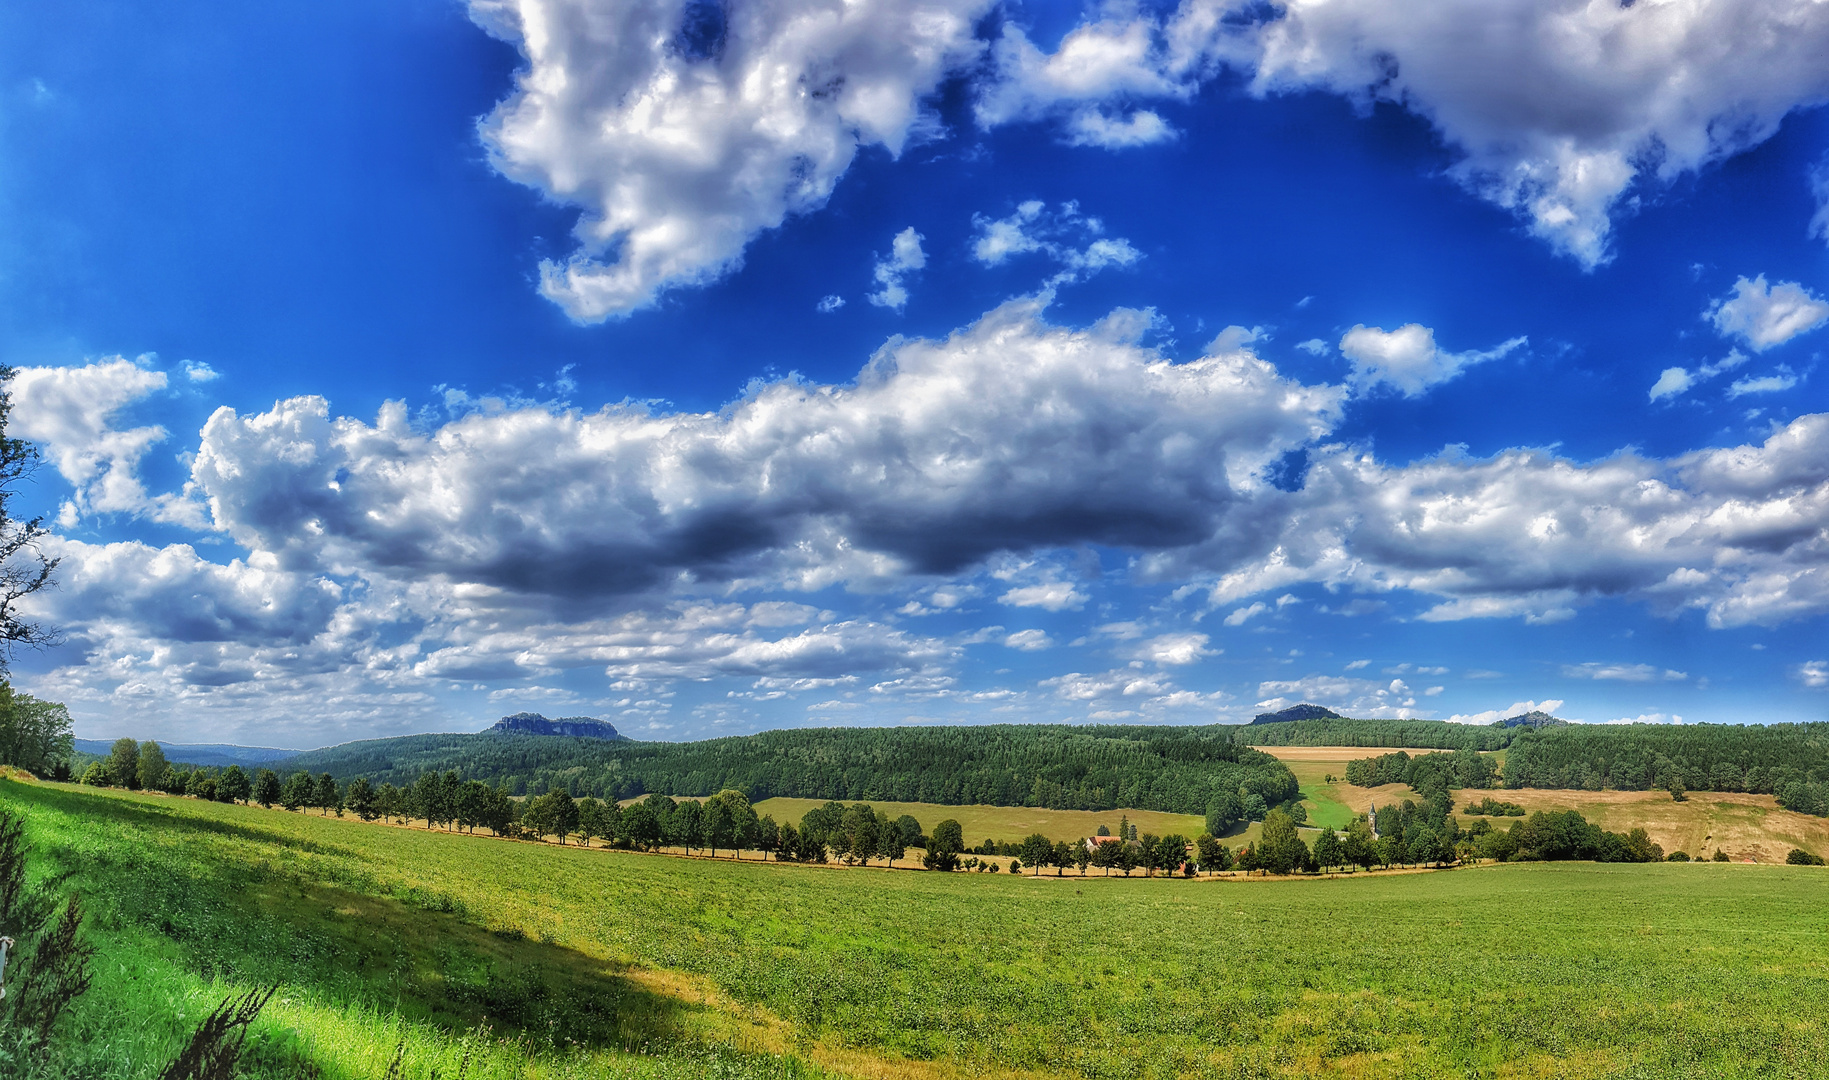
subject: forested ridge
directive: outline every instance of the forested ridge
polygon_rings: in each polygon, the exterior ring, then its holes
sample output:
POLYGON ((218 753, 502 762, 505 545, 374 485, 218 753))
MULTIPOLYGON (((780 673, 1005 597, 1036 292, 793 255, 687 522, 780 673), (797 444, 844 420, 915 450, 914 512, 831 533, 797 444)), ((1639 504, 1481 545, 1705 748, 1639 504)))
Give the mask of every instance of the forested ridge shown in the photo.
POLYGON ((1787 808, 1820 816, 1829 815, 1829 723, 1754 725, 1579 725, 1519 734, 1511 744, 1503 769, 1505 787, 1516 788, 1648 790, 1653 789, 1771 793, 1787 808))
POLYGON ((1239 738, 1257 746, 1291 746, 1402 747, 1431 749, 1491 751, 1508 747, 1517 730, 1432 720, 1319 718, 1240 727, 1239 738))
POLYGON ((964 727, 842 728, 787 730, 687 743, 608 743, 598 740, 494 734, 418 736, 354 743, 300 755, 285 767, 406 785, 427 770, 455 770, 466 778, 505 784, 517 794, 538 794, 554 789, 606 799, 627 799, 651 793, 697 797, 735 788, 755 801, 773 797, 995 805, 1094 810, 1124 807, 1203 815, 1221 794, 1256 794, 1272 807, 1297 796, 1297 782, 1282 762, 1236 741, 1237 726, 999 725, 964 727))
POLYGON ((1409 756, 1399 752, 1349 762, 1345 772, 1348 782, 1366 787, 1403 781, 1421 790, 1439 774, 1449 787, 1491 787, 1579 790, 1650 790, 1771 793, 1785 809, 1829 817, 1829 723, 1759 725, 1580 725, 1504 732, 1510 737, 1501 777, 1495 777, 1464 747, 1455 753, 1409 756))

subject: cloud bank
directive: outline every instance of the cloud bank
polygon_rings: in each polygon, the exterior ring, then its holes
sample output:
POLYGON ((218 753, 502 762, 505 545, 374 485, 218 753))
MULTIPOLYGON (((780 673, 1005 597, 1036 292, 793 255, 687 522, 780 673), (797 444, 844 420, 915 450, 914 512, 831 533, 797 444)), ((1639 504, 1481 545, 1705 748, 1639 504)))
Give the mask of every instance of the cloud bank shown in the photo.
MULTIPOLYGON (((198 531, 198 544, 55 542, 65 586, 32 599, 32 615, 68 628, 83 661, 51 673, 38 688, 111 708, 308 709, 329 700, 322 724, 408 725, 437 712, 439 691, 512 679, 533 687, 586 667, 627 685, 626 722, 661 723, 676 681, 730 676, 851 680, 874 700, 931 700, 951 694, 964 641, 926 634, 866 614, 825 611, 792 598, 834 588, 895 597, 906 617, 990 602, 1015 610, 1078 611, 1093 603, 1106 575, 1192 597, 1236 629, 1300 599, 1284 590, 1307 583, 1358 595, 1337 610, 1404 597, 1424 622, 1503 617, 1553 623, 1606 596, 1642 603, 1663 614, 1699 609, 1711 626, 1770 625, 1829 612, 1829 413, 1800 416, 1758 442, 1659 459, 1628 452, 1589 462, 1531 449, 1393 463, 1333 439, 1349 390, 1294 381, 1250 350, 1248 332, 1222 334, 1200 357, 1178 363, 1141 342, 1154 317, 1122 308, 1084 329, 1051 324, 1039 300, 1012 301, 943 339, 894 339, 846 385, 777 380, 712 413, 519 404, 419 426, 397 402, 370 421, 335 415, 324 398, 295 397, 248 416, 220 408, 202 429, 184 491, 150 496, 131 474, 148 429, 110 425, 163 382, 122 361, 21 372, 17 424, 43 438, 91 513, 158 513, 198 531), (1285 455, 1302 451, 1310 464, 1296 491, 1269 482, 1285 455), (1129 563, 1112 572, 1078 554, 1100 548, 1129 563), (204 556, 209 541, 233 545, 230 558, 204 556)), ((1133 668, 1061 677, 1038 690, 1111 716, 1214 706, 1162 674, 1215 654, 1210 637, 1187 627, 1110 624, 1110 654, 1133 668)), ((1263 700, 1327 693, 1356 708, 1412 711, 1419 694, 1392 683, 1267 681, 1263 700)), ((993 640, 1018 653, 1052 647, 1046 631, 1000 632, 993 640)), ((1570 677, 1634 680, 1630 665, 1578 670, 1570 677)))

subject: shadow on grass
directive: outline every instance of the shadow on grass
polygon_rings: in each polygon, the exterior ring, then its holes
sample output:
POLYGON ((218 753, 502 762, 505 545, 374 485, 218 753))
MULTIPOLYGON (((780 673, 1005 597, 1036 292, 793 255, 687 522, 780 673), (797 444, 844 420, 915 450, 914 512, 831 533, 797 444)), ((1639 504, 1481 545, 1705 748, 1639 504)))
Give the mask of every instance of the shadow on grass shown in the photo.
POLYGON ((691 1017, 706 1007, 648 990, 625 976, 615 965, 556 944, 526 939, 517 928, 483 928, 411 898, 403 900, 265 870, 224 857, 222 850, 205 844, 136 845, 135 829, 224 834, 260 845, 300 846, 293 836, 181 813, 179 809, 66 789, 7 784, 0 792, 26 814, 37 855, 75 868, 73 884, 110 928, 138 928, 169 943, 162 951, 199 978, 282 986, 285 991, 338 1007, 357 1007, 457 1034, 485 1027, 500 1036, 523 1035, 531 1045, 563 1043, 628 1050, 690 1039, 691 1017), (62 849, 31 821, 40 815, 68 814, 86 836, 82 852, 62 849))
POLYGON ((42 797, 42 803, 68 813, 79 814, 88 821, 112 821, 159 829, 176 828, 219 835, 319 854, 348 857, 357 855, 353 849, 312 840, 281 831, 183 813, 184 808, 210 804, 178 797, 104 795, 75 788, 36 784, 14 786, 13 791, 30 792, 42 797))

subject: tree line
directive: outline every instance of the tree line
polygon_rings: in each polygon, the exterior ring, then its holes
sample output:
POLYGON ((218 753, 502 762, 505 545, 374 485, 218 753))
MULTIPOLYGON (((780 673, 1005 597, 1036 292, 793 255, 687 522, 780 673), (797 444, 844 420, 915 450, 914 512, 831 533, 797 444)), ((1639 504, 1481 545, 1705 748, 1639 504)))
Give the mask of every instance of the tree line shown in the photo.
POLYGON ((1255 746, 1304 746, 1403 747, 1454 750, 1492 751, 1506 748, 1514 741, 1516 731, 1521 730, 1427 720, 1389 719, 1317 718, 1313 719, 1250 725, 1241 728, 1239 737, 1255 746))
MULTIPOLYGON (((86 782, 332 814, 466 832, 484 828, 499 836, 652 851, 665 847, 737 857, 752 850, 766 860, 862 865, 899 860, 917 848, 928 870, 998 872, 1007 857, 1009 872, 1077 869, 1152 876, 1234 871, 1288 874, 1409 865, 1443 866, 1467 860, 1647 862, 1666 857, 1641 827, 1624 834, 1605 831, 1575 811, 1538 812, 1502 830, 1483 817, 1464 828, 1458 822, 1447 782, 1455 754, 1419 755, 1410 764, 1441 757, 1443 768, 1426 774, 1424 800, 1391 803, 1358 817, 1343 830, 1321 829, 1311 845, 1301 838, 1297 816, 1280 807, 1265 812, 1261 837, 1234 852, 1208 831, 1195 838, 1141 834, 1125 817, 1115 838, 1101 825, 1098 837, 1059 840, 1037 833, 1015 843, 991 840, 969 848, 957 819, 942 820, 928 833, 912 815, 893 817, 869 804, 828 801, 793 823, 758 814, 745 793, 729 788, 703 800, 653 794, 625 806, 591 796, 574 798, 563 787, 520 800, 502 786, 460 777, 455 770, 423 772, 405 785, 297 771, 284 778, 264 767, 249 777, 238 764, 219 769, 173 767, 155 743, 122 739, 84 774, 86 782)), ((1522 814, 1521 808, 1488 798, 1476 809, 1490 815, 1522 814)), ((1379 768, 1405 768, 1387 754, 1379 768)))
POLYGON ((1127 807, 1203 815, 1217 798, 1259 799, 1266 807, 1287 803, 1298 794, 1295 778, 1281 762, 1236 740, 1237 726, 1155 727, 1115 725, 995 725, 957 728, 804 729, 685 743, 643 743, 499 734, 416 736, 356 743, 298 756, 289 766, 403 785, 424 771, 449 771, 503 785, 514 795, 536 795, 562 788, 573 796, 620 802, 650 794, 705 796, 734 788, 756 800, 789 797, 851 802, 913 802, 1097 810, 1127 807))
MULTIPOLYGON (((1402 751, 1348 762, 1346 781, 1361 786, 1405 782, 1420 792, 1437 783, 1453 788, 1491 787, 1578 790, 1667 790, 1680 800, 1690 791, 1769 793, 1787 810, 1829 817, 1829 723, 1757 725, 1574 725, 1541 729, 1515 728, 1502 771, 1469 746, 1447 753, 1410 756, 1402 751)), ((1414 722, 1362 722, 1367 724, 1392 723, 1399 731, 1414 722)), ((1341 723, 1337 721, 1301 721, 1312 724, 1341 723)))
POLYGON ((1689 791, 1772 793, 1787 810, 1829 817, 1829 723, 1768 725, 1580 725, 1522 734, 1511 745, 1503 772, 1507 788, 1546 788, 1596 790, 1669 790, 1677 796, 1689 791))
POLYGON ((1412 756, 1403 751, 1348 762, 1345 771, 1347 783, 1362 787, 1373 787, 1396 783, 1405 783, 1426 796, 1429 789, 1490 788, 1497 785, 1498 770, 1493 758, 1465 748, 1450 752, 1412 756))

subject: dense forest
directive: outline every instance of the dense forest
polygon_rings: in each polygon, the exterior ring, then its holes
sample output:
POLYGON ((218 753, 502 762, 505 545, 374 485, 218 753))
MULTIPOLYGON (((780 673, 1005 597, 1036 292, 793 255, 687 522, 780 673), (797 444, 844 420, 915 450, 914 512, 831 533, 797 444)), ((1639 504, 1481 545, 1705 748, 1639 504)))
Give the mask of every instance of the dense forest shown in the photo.
POLYGON ((1435 785, 1451 788, 1491 787, 1590 790, 1668 790, 1679 798, 1689 791, 1744 792, 1774 795, 1785 809, 1829 817, 1829 723, 1769 725, 1572 725, 1537 729, 1519 728, 1512 735, 1501 777, 1495 778, 1481 756, 1463 748, 1454 753, 1410 756, 1401 752, 1351 761, 1345 770, 1348 782, 1364 786, 1403 782, 1421 791, 1435 785))
POLYGON ((1519 730, 1428 720, 1319 718, 1267 724, 1255 724, 1237 729, 1240 739, 1257 746, 1306 746, 1401 747, 1430 749, 1491 751, 1508 747, 1519 730))
POLYGON ((1829 723, 1769 725, 1578 725, 1519 734, 1510 747, 1503 770, 1505 787, 1528 788, 1645 790, 1654 789, 1771 793, 1788 809, 1829 817, 1829 723))
POLYGON ((1436 787, 1445 790, 1457 788, 1491 788, 1497 783, 1497 772, 1492 758, 1463 748, 1454 752, 1424 754, 1413 757, 1403 751, 1351 761, 1346 765, 1345 776, 1348 783, 1363 787, 1374 787, 1395 783, 1403 783, 1426 795, 1436 787))
POLYGON ((847 801, 892 801, 1082 809, 1137 808, 1198 815, 1241 794, 1275 807, 1298 796, 1296 780, 1283 764, 1234 740, 1239 728, 1222 724, 1198 727, 1001 725, 972 727, 790 729, 690 743, 643 743, 497 734, 420 736, 349 744, 298 756, 287 767, 405 785, 427 770, 456 770, 461 776, 505 785, 518 796, 562 788, 571 794, 619 801, 651 793, 697 797, 735 788, 755 801, 778 796, 847 801))

